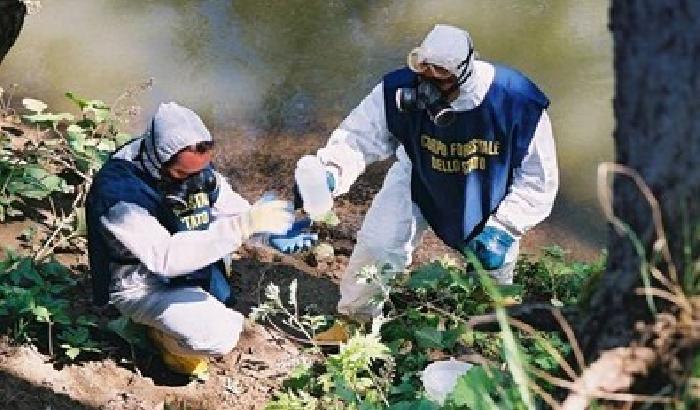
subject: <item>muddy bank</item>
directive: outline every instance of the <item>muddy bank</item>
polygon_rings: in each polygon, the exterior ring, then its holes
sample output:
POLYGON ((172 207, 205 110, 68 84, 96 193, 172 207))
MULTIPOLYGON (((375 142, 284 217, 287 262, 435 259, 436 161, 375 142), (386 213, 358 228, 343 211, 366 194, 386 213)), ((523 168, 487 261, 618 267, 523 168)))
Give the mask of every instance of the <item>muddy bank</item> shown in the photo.
MULTIPOLYGON (((13 347, 5 340, 0 341, 0 400, 7 408, 22 409, 52 408, 59 409, 162 409, 165 403, 189 409, 260 409, 293 367, 301 361, 312 360, 302 350, 273 331, 251 323, 236 349, 227 356, 212 362, 210 378, 203 382, 192 382, 169 373, 158 360, 137 354, 136 371, 127 346, 115 338, 107 359, 84 360, 77 364, 61 366, 50 361, 48 356, 30 347, 13 347)), ((267 283, 275 283, 284 288, 296 278, 300 305, 331 315, 339 297, 337 285, 353 246, 356 231, 391 162, 372 165, 360 179, 351 193, 337 200, 337 212, 342 222, 338 226, 320 231, 321 239, 333 245, 336 251, 334 259, 318 262, 309 254, 281 255, 270 250, 247 246, 238 251, 235 256, 233 284, 237 294, 237 308, 245 313, 259 303, 267 283)), ((285 197, 290 198, 295 161, 303 154, 315 151, 324 141, 323 133, 302 136, 278 135, 252 139, 241 133, 219 133, 215 136, 219 141, 215 161, 219 169, 229 177, 235 189, 249 200, 254 200, 267 190, 273 190, 285 197)), ((536 253, 541 246, 556 244, 570 250, 573 258, 592 261, 598 254, 598 246, 567 221, 566 215, 555 216, 533 230, 523 241, 523 252, 536 253)), ((79 301, 86 310, 104 317, 114 315, 112 311, 95 309, 89 306, 89 283, 85 277, 85 267, 80 255, 59 254, 60 261, 72 265, 86 294, 79 301)), ((428 234, 415 256, 415 264, 450 252, 434 235, 428 234)), ((17 237, 27 224, 21 221, 0 226, 0 241, 5 245, 18 245, 17 237)))

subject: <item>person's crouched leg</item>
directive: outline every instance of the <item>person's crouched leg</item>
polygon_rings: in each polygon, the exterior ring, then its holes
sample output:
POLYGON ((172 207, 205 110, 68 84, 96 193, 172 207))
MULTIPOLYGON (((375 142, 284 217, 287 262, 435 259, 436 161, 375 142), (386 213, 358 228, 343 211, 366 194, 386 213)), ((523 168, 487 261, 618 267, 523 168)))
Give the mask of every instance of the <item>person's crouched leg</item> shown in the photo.
POLYGON ((228 354, 238 342, 244 323, 243 315, 230 309, 207 292, 198 287, 182 287, 180 288, 163 288, 138 297, 125 297, 123 293, 112 300, 122 313, 131 317, 135 322, 144 324, 157 330, 151 332, 151 336, 160 349, 176 356, 218 356, 228 354))

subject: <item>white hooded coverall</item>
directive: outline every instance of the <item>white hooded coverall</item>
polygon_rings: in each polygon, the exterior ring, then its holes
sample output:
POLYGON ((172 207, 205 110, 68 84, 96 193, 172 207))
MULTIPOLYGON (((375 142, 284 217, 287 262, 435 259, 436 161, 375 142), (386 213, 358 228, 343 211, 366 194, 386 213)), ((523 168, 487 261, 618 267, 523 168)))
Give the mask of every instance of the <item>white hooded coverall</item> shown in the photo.
MULTIPOLYGON (((225 257, 241 244, 244 238, 240 228, 231 216, 242 214, 250 208, 249 203, 234 191, 221 174, 216 173, 219 192, 218 198, 212 206, 212 221, 208 229, 171 233, 143 208, 133 203, 117 202, 101 220, 103 227, 112 235, 112 246, 120 246, 138 259, 140 264, 113 272, 110 288, 110 302, 122 313, 136 322, 158 329, 177 341, 177 346, 167 346, 173 353, 184 355, 224 355, 236 345, 243 326, 244 318, 240 313, 230 309, 199 286, 170 287, 161 279, 187 274, 225 257)), ((152 124, 157 146, 153 147, 148 137, 146 147, 149 153, 142 162, 138 160, 139 149, 144 138, 138 138, 121 149, 112 157, 132 162, 141 169, 145 168, 156 179, 161 178, 156 166, 149 158, 159 157, 163 162, 184 148, 203 141, 211 141, 211 136, 199 117, 192 111, 173 103, 159 105, 152 124)))
MULTIPOLYGON (((359 282, 355 276, 363 266, 390 264, 397 271, 403 271, 411 262, 411 256, 428 226, 416 204, 411 199, 411 162, 395 137, 388 131, 385 113, 383 84, 379 83, 347 117, 331 135, 325 147, 319 149, 316 156, 335 179, 334 198, 347 192, 368 164, 396 155, 398 160, 389 170, 382 187, 374 199, 357 234, 357 242, 340 284, 341 298, 338 307, 339 313, 359 317, 373 317, 380 313, 381 305, 371 302, 377 294, 376 285, 359 282)), ((558 173, 555 148, 549 116, 543 111, 528 149, 520 167, 515 169, 511 186, 495 212, 487 219, 487 225, 495 226, 510 233, 516 239, 506 255, 504 267, 489 273, 502 283, 511 283, 521 235, 544 219, 551 211, 558 187, 558 173)), ((450 26, 436 25, 417 50, 425 62, 448 68, 453 74, 458 75, 456 65, 465 58, 472 44, 468 32, 450 26)), ((494 67, 490 63, 471 59, 472 75, 459 87, 459 96, 451 104, 456 111, 466 111, 478 106, 483 100, 494 78, 494 67)))

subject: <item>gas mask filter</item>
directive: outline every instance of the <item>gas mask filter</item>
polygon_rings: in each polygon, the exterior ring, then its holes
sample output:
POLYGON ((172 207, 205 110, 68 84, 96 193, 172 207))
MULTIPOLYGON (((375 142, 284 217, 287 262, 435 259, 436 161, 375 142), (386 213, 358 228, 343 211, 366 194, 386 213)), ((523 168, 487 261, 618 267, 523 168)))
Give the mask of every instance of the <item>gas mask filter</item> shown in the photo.
POLYGON ((455 115, 455 111, 447 101, 443 93, 437 85, 433 82, 420 77, 415 87, 406 87, 397 89, 395 98, 398 109, 403 112, 408 111, 412 111, 425 110, 432 121, 437 125, 442 127, 450 125, 454 121, 455 115))

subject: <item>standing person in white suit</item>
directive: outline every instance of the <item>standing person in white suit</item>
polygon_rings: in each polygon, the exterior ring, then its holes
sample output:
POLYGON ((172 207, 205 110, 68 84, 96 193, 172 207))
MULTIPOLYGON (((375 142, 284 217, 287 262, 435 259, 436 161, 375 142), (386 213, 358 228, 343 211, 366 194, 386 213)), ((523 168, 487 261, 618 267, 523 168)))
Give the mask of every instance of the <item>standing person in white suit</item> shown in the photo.
POLYGON ((558 173, 555 146, 547 108, 550 101, 529 79, 516 70, 476 59, 472 39, 466 31, 446 25, 436 25, 420 45, 408 54, 408 66, 387 74, 334 131, 327 143, 315 155, 302 157, 297 165, 296 180, 305 207, 316 219, 332 206, 332 198, 347 193, 368 164, 396 154, 398 160, 390 169, 357 234, 357 242, 340 285, 341 297, 337 311, 358 320, 366 320, 381 314, 381 304, 372 303, 378 293, 377 285, 358 280, 356 275, 364 266, 389 264, 398 273, 406 268, 425 230, 430 227, 443 242, 461 252, 473 252, 488 272, 501 283, 511 283, 521 237, 550 214, 558 187, 558 173))

